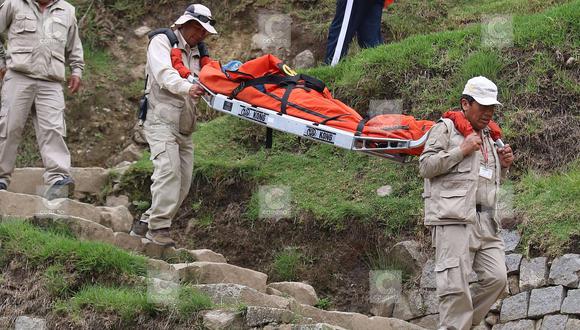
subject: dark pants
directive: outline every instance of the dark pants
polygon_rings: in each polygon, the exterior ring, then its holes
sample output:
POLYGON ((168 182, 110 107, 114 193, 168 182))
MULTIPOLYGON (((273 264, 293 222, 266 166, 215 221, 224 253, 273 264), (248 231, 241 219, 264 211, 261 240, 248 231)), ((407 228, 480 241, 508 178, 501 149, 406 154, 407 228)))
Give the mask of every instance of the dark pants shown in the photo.
MULTIPOLYGON (((357 36, 360 48, 369 48, 377 46, 383 42, 381 34, 381 20, 384 1, 376 0, 354 0, 352 11, 340 57, 343 58, 348 52, 349 44, 355 35, 357 36)), ((329 32, 326 55, 324 60, 326 64, 331 64, 337 45, 343 22, 347 4, 347 0, 337 0, 336 14, 330 27, 329 32)))

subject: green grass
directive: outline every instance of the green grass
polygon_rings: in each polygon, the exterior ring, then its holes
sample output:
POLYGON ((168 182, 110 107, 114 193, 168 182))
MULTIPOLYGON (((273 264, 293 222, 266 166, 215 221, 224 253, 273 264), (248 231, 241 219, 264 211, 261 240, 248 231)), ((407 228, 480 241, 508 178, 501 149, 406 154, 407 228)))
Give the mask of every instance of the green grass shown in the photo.
POLYGON ((572 241, 573 236, 576 240, 580 240, 580 184, 580 160, 569 166, 569 169, 543 177, 536 173, 531 172, 525 176, 516 188, 515 205, 517 209, 525 214, 527 221, 519 226, 523 233, 523 242, 522 246, 527 247, 532 244, 535 249, 546 250, 552 257, 563 252, 572 241))
POLYGON ((295 248, 287 248, 282 251, 278 252, 275 257, 272 268, 275 275, 278 278, 282 281, 294 281, 298 279, 298 272, 300 268, 303 263, 303 257, 302 253, 295 248))
POLYGON ((22 256, 30 263, 35 266, 55 263, 72 265, 79 274, 95 276, 106 276, 112 274, 129 277, 146 274, 146 262, 144 257, 130 254, 122 250, 107 244, 95 242, 82 242, 60 232, 43 231, 24 221, 13 220, 0 223, 0 238, 2 242, 1 261, 6 262, 15 256, 22 256))

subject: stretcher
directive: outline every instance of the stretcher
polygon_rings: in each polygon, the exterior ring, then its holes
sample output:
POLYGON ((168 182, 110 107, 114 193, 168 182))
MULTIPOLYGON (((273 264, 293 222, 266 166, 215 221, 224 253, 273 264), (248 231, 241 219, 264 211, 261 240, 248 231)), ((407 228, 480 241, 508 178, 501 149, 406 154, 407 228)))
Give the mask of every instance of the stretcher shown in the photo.
POLYGON ((308 121, 303 119, 282 113, 278 111, 253 105, 219 93, 215 93, 202 83, 197 77, 189 76, 188 80, 192 83, 198 84, 207 92, 202 98, 209 107, 217 111, 279 131, 291 134, 318 142, 329 144, 341 148, 381 157, 400 162, 405 162, 409 161, 409 155, 395 153, 399 151, 420 148, 425 144, 428 134, 417 140, 405 140, 401 139, 358 136, 354 133, 335 128, 327 125, 308 121))
POLYGON ((270 133, 272 129, 346 149, 390 159, 401 162, 406 162, 410 155, 420 155, 427 138, 428 132, 435 122, 418 120, 410 116, 400 115, 380 115, 370 119, 361 117, 359 113, 333 97, 324 83, 316 78, 296 73, 273 55, 266 55, 239 65, 234 69, 230 69, 217 61, 209 61, 204 65, 199 77, 195 75, 183 64, 180 50, 175 47, 172 51, 172 64, 182 77, 202 87, 207 93, 203 98, 210 108, 266 127, 270 133))

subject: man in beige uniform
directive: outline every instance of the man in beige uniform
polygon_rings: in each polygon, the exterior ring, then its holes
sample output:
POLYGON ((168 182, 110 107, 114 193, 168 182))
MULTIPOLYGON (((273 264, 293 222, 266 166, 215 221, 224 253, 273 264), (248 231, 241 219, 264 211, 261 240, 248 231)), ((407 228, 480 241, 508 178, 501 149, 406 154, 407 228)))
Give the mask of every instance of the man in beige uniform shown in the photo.
MULTIPOLYGON (((149 109, 144 126, 144 132, 151 149, 151 159, 154 165, 151 190, 152 196, 152 204, 139 221, 134 222, 131 234, 135 236, 143 236, 160 245, 174 245, 175 243, 169 236, 169 229, 173 219, 182 203, 187 196, 192 182, 193 160, 193 147, 192 134, 195 124, 195 107, 199 98, 204 92, 200 86, 180 77, 179 73, 173 68, 170 56, 171 46, 169 38, 163 33, 152 38, 149 46, 147 58, 148 89, 149 93, 148 98, 149 109)), ((200 69, 200 55, 197 45, 209 34, 218 33, 213 26, 215 22, 211 17, 210 9, 202 5, 197 4, 189 6, 184 14, 175 22, 173 31, 179 41, 177 47, 181 50, 184 64, 194 73, 198 73, 200 69)))
POLYGON ((70 174, 71 160, 70 154, 64 140, 66 133, 64 114, 65 105, 62 84, 65 79, 65 61, 69 62, 72 74, 68 87, 73 94, 79 90, 84 66, 82 45, 79 36, 74 7, 64 0, 6 0, 0 7, 0 33, 8 30, 6 57, 0 56, 0 78, 5 79, 2 91, 2 103, 0 111, 0 190, 7 188, 15 165, 16 155, 26 121, 33 105, 35 106, 34 123, 38 144, 46 171, 44 175, 45 184, 59 190, 72 186, 73 182, 70 174))
POLYGON ((485 77, 476 77, 468 81, 461 99, 463 113, 474 129, 474 133, 466 137, 459 133, 450 119, 443 119, 432 128, 424 150, 420 158, 420 173, 425 179, 424 195, 425 203, 425 225, 432 226, 433 244, 436 249, 436 282, 439 299, 440 325, 443 329, 467 330, 473 325, 478 325, 505 288, 507 281, 504 248, 504 243, 499 235, 500 225, 496 212, 501 177, 506 174, 513 161, 513 155, 509 145, 496 150, 487 126, 493 115, 496 105, 501 105, 497 100, 497 86, 485 77), (479 280, 469 288, 468 276, 473 268, 479 280))

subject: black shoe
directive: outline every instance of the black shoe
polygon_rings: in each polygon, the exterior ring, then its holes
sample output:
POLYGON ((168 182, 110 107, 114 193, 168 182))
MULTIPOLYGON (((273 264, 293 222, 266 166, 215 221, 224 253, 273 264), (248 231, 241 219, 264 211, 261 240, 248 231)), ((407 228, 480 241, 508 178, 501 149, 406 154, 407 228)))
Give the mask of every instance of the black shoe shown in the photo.
POLYGON ((0 182, 0 191, 5 190, 7 190, 7 185, 4 183, 0 182))
POLYGON ((75 187, 74 180, 70 177, 65 177, 65 178, 54 183, 47 191, 45 195, 45 199, 52 200, 62 198, 72 198, 74 195, 75 187))
POLYGON ((145 237, 148 231, 148 223, 139 220, 135 220, 137 221, 134 221, 129 234, 132 236, 137 237, 145 237))

